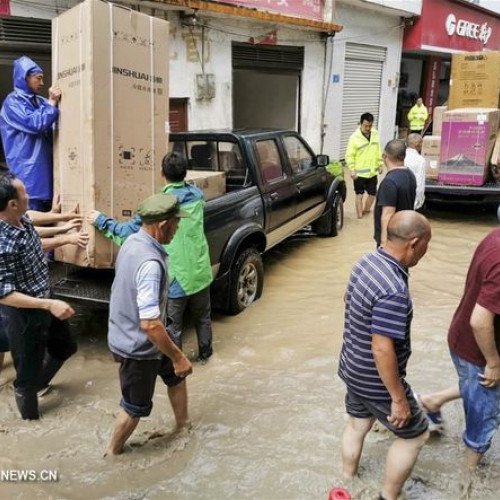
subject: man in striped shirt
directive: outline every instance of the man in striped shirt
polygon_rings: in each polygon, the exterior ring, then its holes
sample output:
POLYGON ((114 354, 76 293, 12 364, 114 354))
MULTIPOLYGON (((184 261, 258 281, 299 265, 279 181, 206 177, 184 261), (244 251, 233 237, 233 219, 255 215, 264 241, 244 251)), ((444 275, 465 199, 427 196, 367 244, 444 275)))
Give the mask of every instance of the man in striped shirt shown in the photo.
POLYGON ((414 397, 411 388, 405 380, 406 366, 411 353, 410 331, 413 309, 408 287, 408 268, 415 266, 426 252, 431 235, 430 224, 424 216, 409 209, 394 214, 388 224, 386 246, 363 257, 354 267, 347 287, 343 343, 338 373, 347 386, 345 402, 349 417, 342 441, 343 474, 347 477, 354 477, 357 473, 364 440, 376 418, 398 437, 388 452, 381 499, 396 500, 417 459, 420 449, 428 439, 427 420, 414 397))

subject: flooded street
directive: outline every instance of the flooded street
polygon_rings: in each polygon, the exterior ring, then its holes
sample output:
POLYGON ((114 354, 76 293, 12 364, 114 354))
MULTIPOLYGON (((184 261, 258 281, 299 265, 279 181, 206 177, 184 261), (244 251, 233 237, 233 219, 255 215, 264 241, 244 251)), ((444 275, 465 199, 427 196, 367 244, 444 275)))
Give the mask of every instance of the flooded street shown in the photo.
MULTIPOLYGON (((102 458, 118 408, 119 396, 118 371, 107 349, 104 314, 86 317, 79 350, 55 379, 55 390, 40 401, 44 419, 34 423, 19 420, 10 383, 15 374, 10 364, 0 375, 0 469, 58 470, 59 481, 50 483, 1 483, 1 498, 172 498, 326 499, 331 487, 343 485, 340 472, 340 440, 344 422, 344 386, 335 374, 342 337, 343 295, 349 273, 357 258, 374 248, 371 216, 359 221, 355 217, 352 193, 350 189, 344 229, 338 238, 321 238, 305 235, 293 237, 265 256, 265 281, 263 297, 244 313, 236 317, 214 316, 214 355, 206 366, 196 364, 188 382, 192 430, 184 434, 172 434, 173 420, 165 387, 158 383, 152 415, 141 422, 124 455, 111 459, 102 458)), ((431 211, 433 237, 427 255, 412 272, 410 285, 414 302, 413 351, 407 378, 418 393, 444 388, 457 379, 447 350, 446 337, 448 325, 460 298, 470 258, 477 243, 497 224, 493 212, 456 213, 431 211)), ((457 499, 463 448, 460 435, 464 423, 460 401, 445 407, 446 436, 431 440, 423 450, 404 493, 411 499, 457 499)), ((373 499, 378 495, 386 452, 392 439, 389 434, 372 432, 364 450, 361 481, 349 486, 354 499, 373 499)), ((497 499, 500 486, 500 439, 496 437, 471 498, 497 499)), ((189 331, 184 350, 194 358, 195 338, 189 331)))

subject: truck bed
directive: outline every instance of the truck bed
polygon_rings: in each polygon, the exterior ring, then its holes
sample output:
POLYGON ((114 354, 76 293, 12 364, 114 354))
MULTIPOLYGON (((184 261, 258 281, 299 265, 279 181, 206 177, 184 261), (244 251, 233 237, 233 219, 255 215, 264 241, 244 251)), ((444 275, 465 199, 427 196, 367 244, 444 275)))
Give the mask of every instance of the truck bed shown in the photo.
POLYGON ((446 185, 434 180, 426 180, 425 192, 426 200, 433 202, 439 202, 465 204, 500 205, 500 184, 494 183, 487 183, 482 186, 462 186, 446 185))

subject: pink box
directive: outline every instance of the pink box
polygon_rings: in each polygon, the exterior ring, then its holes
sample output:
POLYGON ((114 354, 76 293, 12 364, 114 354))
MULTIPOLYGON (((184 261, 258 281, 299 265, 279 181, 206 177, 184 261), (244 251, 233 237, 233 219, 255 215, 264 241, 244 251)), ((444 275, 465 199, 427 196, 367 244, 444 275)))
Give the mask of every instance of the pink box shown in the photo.
POLYGON ((439 172, 438 181, 446 184, 480 186, 484 184, 488 170, 488 165, 492 152, 500 115, 498 110, 484 109, 462 109, 445 113, 442 127, 439 172))

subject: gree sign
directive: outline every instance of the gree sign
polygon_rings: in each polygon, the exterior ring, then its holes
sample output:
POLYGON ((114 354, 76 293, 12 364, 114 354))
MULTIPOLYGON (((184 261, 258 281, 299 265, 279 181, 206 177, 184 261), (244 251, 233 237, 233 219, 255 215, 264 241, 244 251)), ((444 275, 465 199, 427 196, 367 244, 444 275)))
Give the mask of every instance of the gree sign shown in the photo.
POLYGON ((464 19, 458 19, 452 12, 446 17, 445 26, 446 30, 449 36, 454 36, 454 35, 480 41, 485 45, 486 45, 492 34, 493 30, 491 26, 486 22, 481 25, 464 19))

